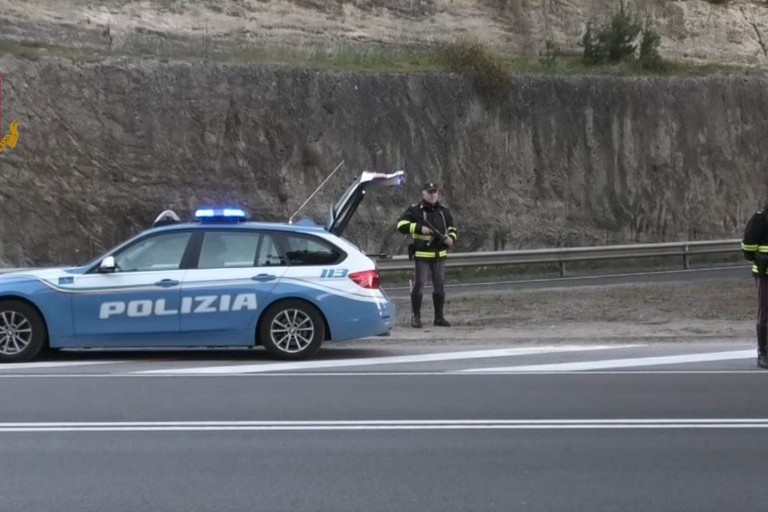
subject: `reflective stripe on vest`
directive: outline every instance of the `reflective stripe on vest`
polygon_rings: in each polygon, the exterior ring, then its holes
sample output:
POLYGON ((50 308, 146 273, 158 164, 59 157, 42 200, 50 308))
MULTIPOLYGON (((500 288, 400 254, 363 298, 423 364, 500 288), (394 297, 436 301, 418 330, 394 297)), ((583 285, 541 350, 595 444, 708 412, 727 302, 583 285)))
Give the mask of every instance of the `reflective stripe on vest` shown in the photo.
POLYGON ((425 251, 416 251, 414 255, 417 258, 426 258, 447 257, 447 250, 442 250, 437 253, 425 251))

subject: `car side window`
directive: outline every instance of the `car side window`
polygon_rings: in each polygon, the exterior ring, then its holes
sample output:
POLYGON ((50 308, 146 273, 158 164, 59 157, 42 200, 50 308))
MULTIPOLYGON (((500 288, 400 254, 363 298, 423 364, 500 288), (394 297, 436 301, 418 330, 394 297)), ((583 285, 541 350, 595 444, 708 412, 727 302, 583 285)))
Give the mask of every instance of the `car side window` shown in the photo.
POLYGON ((179 269, 188 243, 191 236, 191 232, 175 232, 153 236, 132 245, 115 256, 118 272, 154 271, 173 270, 179 269))
POLYGON ((283 235, 283 242, 285 246, 289 265, 327 265, 336 263, 345 255, 342 251, 329 243, 312 236, 283 235))
POLYGON ((260 239, 263 235, 255 232, 235 231, 228 232, 222 231, 211 231, 205 233, 198 263, 198 268, 202 269, 213 268, 234 268, 253 267, 260 239))
POLYGON ((285 266, 286 262, 278 246, 274 236, 267 234, 263 234, 256 258, 256 266, 285 266))

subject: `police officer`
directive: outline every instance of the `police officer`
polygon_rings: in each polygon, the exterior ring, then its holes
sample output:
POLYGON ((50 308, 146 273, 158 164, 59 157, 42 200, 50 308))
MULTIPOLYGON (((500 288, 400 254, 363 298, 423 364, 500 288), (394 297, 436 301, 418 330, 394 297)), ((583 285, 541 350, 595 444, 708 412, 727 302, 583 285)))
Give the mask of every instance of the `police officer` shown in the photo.
POLYGON ((752 271, 757 284, 758 294, 757 321, 756 328, 758 351, 757 366, 763 368, 768 368, 768 355, 767 351, 768 339, 768 204, 763 209, 753 214, 746 225, 741 246, 745 258, 753 263, 752 271))
POLYGON ((444 290, 445 268, 445 260, 449 248, 453 247, 458 235, 449 209, 439 202, 437 184, 428 181, 422 188, 422 197, 421 201, 408 207, 398 220, 397 225, 398 231, 411 237, 412 242, 409 246, 409 254, 414 260, 413 278, 411 282, 411 300, 412 310, 411 327, 421 328, 421 308, 424 284, 427 276, 431 276, 433 287, 434 325, 449 327, 450 323, 444 317, 445 294, 444 290))

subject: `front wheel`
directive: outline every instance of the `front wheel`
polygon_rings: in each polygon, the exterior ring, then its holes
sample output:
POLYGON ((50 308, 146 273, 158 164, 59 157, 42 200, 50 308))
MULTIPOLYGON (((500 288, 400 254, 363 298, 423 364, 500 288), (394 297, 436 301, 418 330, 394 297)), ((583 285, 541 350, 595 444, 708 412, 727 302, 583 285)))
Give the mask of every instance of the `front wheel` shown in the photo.
POLYGON ((325 337, 325 328, 323 320, 316 308, 302 301, 296 300, 290 300, 273 304, 266 312, 261 323, 259 335, 261 342, 269 353, 275 358, 287 360, 297 360, 309 358, 319 349, 325 337))
POLYGON ((34 307, 24 302, 15 300, 0 301, 0 362, 22 362, 31 360, 39 353, 44 346, 47 335, 45 324, 41 316, 34 307))

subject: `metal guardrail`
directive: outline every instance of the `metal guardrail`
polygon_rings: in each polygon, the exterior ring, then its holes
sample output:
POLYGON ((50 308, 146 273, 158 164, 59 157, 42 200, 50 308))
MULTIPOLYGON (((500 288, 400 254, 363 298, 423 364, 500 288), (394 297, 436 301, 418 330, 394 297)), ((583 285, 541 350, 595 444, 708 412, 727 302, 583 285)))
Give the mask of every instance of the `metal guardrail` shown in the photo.
MULTIPOLYGON (((684 269, 690 268, 690 257, 696 255, 737 252, 741 250, 739 239, 642 244, 565 248, 557 248, 505 251, 457 253, 450 254, 446 260, 446 267, 464 267, 506 265, 533 263, 558 263, 560 267, 560 275, 565 276, 565 265, 568 262, 607 259, 635 258, 669 256, 681 256, 684 269)), ((389 257, 375 257, 378 269, 382 271, 403 271, 413 268, 406 255, 389 257)))
MULTIPOLYGON (((528 250, 451 253, 446 260, 446 267, 461 267, 509 265, 532 263, 558 263, 560 267, 560 275, 564 276, 566 262, 608 259, 635 258, 669 256, 682 256, 684 269, 690 268, 690 257, 696 255, 736 252, 740 251, 740 239, 725 240, 639 244, 585 247, 536 249, 528 250)), ((412 269, 412 262, 404 255, 392 256, 368 255, 376 260, 378 270, 386 271, 403 271, 412 269)), ((0 268, 0 274, 31 268, 0 268)))

